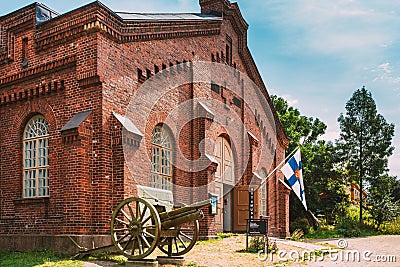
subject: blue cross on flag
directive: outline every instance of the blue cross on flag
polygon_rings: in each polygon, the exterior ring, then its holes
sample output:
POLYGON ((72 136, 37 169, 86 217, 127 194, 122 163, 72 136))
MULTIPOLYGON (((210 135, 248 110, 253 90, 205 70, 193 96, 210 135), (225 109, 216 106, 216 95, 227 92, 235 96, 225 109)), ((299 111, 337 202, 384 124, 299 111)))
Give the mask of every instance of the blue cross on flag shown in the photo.
POLYGON ((288 181, 290 186, 296 195, 300 200, 307 211, 307 206, 305 198, 304 185, 303 183, 302 166, 300 149, 299 148, 295 153, 289 160, 281 169, 281 170, 285 177, 288 181))

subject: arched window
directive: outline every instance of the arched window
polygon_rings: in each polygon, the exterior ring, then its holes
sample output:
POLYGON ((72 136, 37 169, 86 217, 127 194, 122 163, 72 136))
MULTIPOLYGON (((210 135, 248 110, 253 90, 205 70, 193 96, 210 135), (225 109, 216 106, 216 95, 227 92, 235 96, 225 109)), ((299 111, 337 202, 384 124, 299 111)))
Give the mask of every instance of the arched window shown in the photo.
POLYGON ((156 126, 152 133, 151 162, 152 160, 151 169, 151 186, 157 188, 171 190, 172 174, 172 166, 171 162, 172 156, 172 147, 171 138, 169 134, 164 127, 160 126, 156 126))
MULTIPOLYGON (((266 187, 267 182, 264 182, 259 188, 260 209, 260 216, 267 216, 267 185, 266 187)), ((260 176, 264 179, 267 177, 267 173, 265 169, 263 167, 260 172, 260 176)))
POLYGON ((44 117, 40 115, 35 116, 28 122, 23 135, 23 197, 27 198, 44 197, 49 196, 49 155, 48 151, 49 143, 49 129, 48 124, 44 117))

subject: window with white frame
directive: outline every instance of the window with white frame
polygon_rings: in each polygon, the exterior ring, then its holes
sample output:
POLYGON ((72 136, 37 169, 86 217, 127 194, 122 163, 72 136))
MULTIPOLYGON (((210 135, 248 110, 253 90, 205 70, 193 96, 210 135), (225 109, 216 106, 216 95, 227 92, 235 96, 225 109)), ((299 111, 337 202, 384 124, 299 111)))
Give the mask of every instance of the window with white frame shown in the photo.
POLYGON ((49 129, 48 124, 44 117, 40 115, 37 115, 30 119, 26 126, 23 137, 23 197, 27 198, 46 197, 50 195, 49 188, 49 129))
POLYGON ((156 126, 152 133, 151 161, 151 186, 157 188, 171 190, 172 174, 172 166, 171 162, 172 156, 172 147, 171 138, 169 134, 164 127, 160 126, 156 126))
MULTIPOLYGON (((264 182, 259 188, 260 209, 260 216, 267 216, 267 188, 266 183, 268 182, 264 182)), ((265 170, 263 168, 260 172, 260 176, 264 179, 267 177, 267 174, 265 170)))

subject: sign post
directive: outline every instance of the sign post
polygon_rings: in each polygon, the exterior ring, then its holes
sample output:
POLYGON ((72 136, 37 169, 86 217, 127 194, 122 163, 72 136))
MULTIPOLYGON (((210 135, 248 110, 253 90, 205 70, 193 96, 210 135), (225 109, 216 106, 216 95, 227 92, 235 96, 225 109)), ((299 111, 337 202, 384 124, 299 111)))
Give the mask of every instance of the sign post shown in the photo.
POLYGON ((249 220, 254 219, 254 187, 250 187, 249 190, 249 220))
POLYGON ((255 212, 255 189, 252 185, 249 188, 249 216, 247 220, 246 218, 246 250, 248 250, 248 242, 249 244, 248 237, 251 236, 265 236, 268 247, 268 218, 270 217, 264 217, 260 219, 256 219, 254 218, 255 212))
POLYGON ((248 237, 251 236, 265 236, 267 239, 268 241, 268 219, 263 219, 265 218, 261 219, 246 219, 247 223, 246 224, 246 251, 248 248, 248 237))

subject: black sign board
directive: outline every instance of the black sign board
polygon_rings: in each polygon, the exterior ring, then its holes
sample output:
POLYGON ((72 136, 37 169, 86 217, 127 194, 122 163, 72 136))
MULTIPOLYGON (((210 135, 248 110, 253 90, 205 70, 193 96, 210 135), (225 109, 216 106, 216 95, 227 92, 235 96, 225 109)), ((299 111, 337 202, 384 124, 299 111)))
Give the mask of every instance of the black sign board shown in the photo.
MULTIPOLYGON (((268 219, 246 219, 247 223, 246 224, 246 250, 248 249, 248 245, 249 241, 248 240, 248 236, 268 236, 268 219)), ((266 241, 268 242, 268 238, 266 241)))
POLYGON ((247 220, 247 231, 248 235, 267 235, 268 229, 268 223, 267 219, 249 219, 251 220, 247 220))

